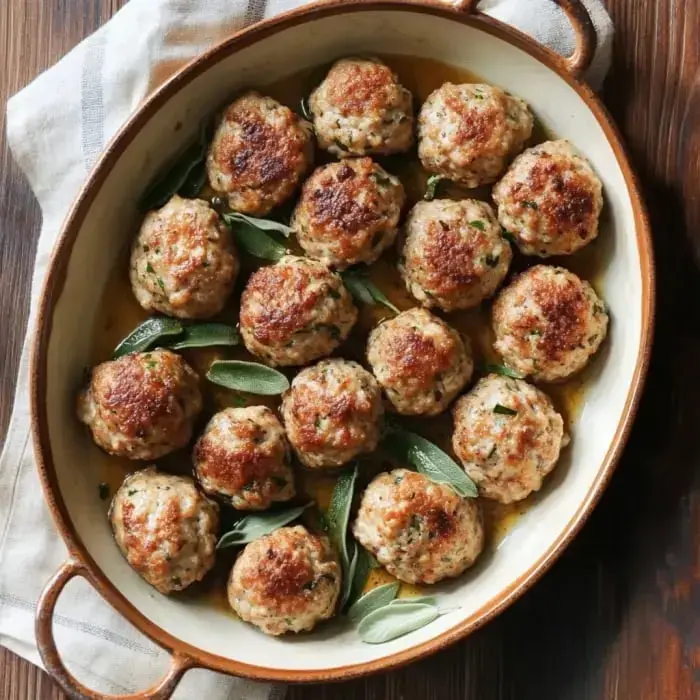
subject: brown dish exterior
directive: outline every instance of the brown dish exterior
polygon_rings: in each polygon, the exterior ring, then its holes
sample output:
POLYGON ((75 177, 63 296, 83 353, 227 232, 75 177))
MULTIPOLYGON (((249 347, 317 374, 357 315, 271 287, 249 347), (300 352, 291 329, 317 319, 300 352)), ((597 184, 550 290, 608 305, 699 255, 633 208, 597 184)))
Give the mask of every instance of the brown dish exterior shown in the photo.
POLYGON ((58 528, 69 549, 70 558, 49 583, 37 607, 36 629, 40 652, 48 670, 70 695, 80 698, 101 698, 74 680, 60 661, 51 630, 53 610, 61 590, 76 574, 86 577, 104 598, 142 632, 174 655, 171 670, 156 687, 121 699, 168 698, 188 667, 204 667, 253 679, 292 682, 313 682, 348 679, 397 667, 436 652, 482 626, 518 598, 549 568, 586 520, 603 491, 621 453, 635 415, 649 361, 653 328, 655 283, 649 223, 636 178, 631 169, 616 128, 595 94, 577 78, 591 61, 596 36, 582 3, 571 0, 555 0, 569 16, 576 30, 577 48, 573 56, 565 60, 517 31, 485 16, 471 14, 477 3, 473 0, 453 3, 450 9, 443 3, 412 0, 392 0, 377 2, 370 0, 335 0, 318 5, 301 7, 242 31, 198 58, 158 89, 116 135, 79 195, 65 223, 53 256, 39 305, 38 330, 34 342, 31 373, 32 426, 37 464, 46 499, 58 528), (310 19, 344 13, 392 9, 438 15, 481 30, 530 54, 572 87, 585 102, 603 130, 613 150, 634 205, 636 237, 642 271, 642 340, 623 415, 594 483, 562 533, 546 554, 527 572, 481 610, 434 639, 392 655, 370 662, 337 668, 306 671, 274 670, 242 663, 202 651, 178 639, 149 621, 126 599, 98 567, 83 544, 63 502, 55 472, 46 418, 47 356, 54 309, 65 281, 72 247, 91 202, 123 150, 151 115, 184 85, 222 59, 287 27, 304 23, 310 19))

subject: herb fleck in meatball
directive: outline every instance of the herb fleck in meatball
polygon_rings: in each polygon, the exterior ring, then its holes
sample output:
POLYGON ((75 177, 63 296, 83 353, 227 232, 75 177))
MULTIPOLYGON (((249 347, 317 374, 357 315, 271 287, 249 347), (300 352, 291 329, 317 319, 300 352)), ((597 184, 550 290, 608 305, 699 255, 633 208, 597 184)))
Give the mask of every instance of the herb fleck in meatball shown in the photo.
POLYGON ((436 415, 444 411, 471 378, 473 367, 471 355, 457 331, 443 321, 424 309, 415 308, 401 313, 396 317, 378 325, 371 333, 368 340, 367 357, 375 376, 396 410, 403 415, 436 415))
POLYGON ((498 206, 499 221, 514 237, 523 254, 543 257, 574 253, 598 236, 598 222, 603 203, 601 182, 586 159, 579 155, 568 141, 559 140, 544 143, 527 150, 517 157, 503 178, 493 189, 493 197, 498 206))
POLYGON ((202 402, 198 376, 178 354, 165 350, 157 350, 149 352, 134 353, 100 364, 92 370, 89 384, 78 399, 78 418, 90 428, 97 445, 110 454, 131 459, 146 460, 156 459, 185 446, 191 438, 193 421, 201 410, 202 402))
POLYGON ((228 599, 233 610, 245 621, 253 624, 266 634, 276 636, 291 632, 310 631, 321 621, 333 616, 340 591, 341 571, 337 558, 326 537, 311 534, 302 526, 281 528, 248 544, 239 556, 231 572, 228 585, 228 599))
POLYGON ((394 242, 405 197, 403 187, 398 179, 390 175, 380 166, 368 158, 357 158, 329 164, 317 169, 306 182, 292 219, 292 227, 296 230, 299 243, 309 257, 319 260, 332 267, 342 268, 359 263, 372 263, 394 242))
POLYGON ((260 269, 251 276, 241 298, 240 329, 246 348, 253 354, 270 364, 284 366, 307 364, 330 353, 346 339, 357 318, 357 310, 339 275, 332 272, 323 264, 306 258, 286 256, 277 263, 260 269))
POLYGON ((446 83, 431 94, 424 103, 418 119, 419 157, 426 170, 458 182, 470 188, 495 182, 505 169, 510 159, 520 152, 532 132, 533 118, 526 103, 520 99, 509 95, 498 88, 483 84, 461 84, 446 83))
POLYGON ((225 112, 215 133, 207 159, 207 169, 210 186, 217 192, 228 197, 229 206, 236 211, 261 217, 291 197, 313 162, 312 126, 293 112, 270 97, 265 97, 255 92, 248 92, 232 103, 225 112))
POLYGON ((500 227, 490 206, 478 200, 435 200, 430 202, 419 202, 412 210, 405 225, 405 234, 399 265, 399 271, 409 292, 425 307, 437 307, 445 311, 475 307, 484 299, 493 295, 507 273, 512 257, 510 245, 502 236, 500 227))
POLYGON ((239 263, 230 232, 207 202, 199 199, 183 199, 175 194, 164 207, 147 215, 132 247, 130 270, 131 285, 136 299, 144 309, 184 319, 199 319, 214 316, 222 310, 233 288, 239 268, 239 263))
POLYGON ((543 392, 523 381, 492 374, 480 380, 474 389, 457 401, 454 408, 454 431, 452 444, 467 473, 478 486, 480 495, 506 503, 522 500, 541 487, 543 480, 556 466, 562 447, 569 443, 564 431, 563 419, 554 408, 549 398, 543 392))
POLYGON ((378 59, 345 58, 335 63, 324 80, 310 97, 309 104, 313 117, 315 130, 321 147, 339 157, 351 155, 382 154, 386 155, 408 150, 413 145, 413 103, 411 93, 399 83, 396 75, 378 59))
POLYGON ((218 506, 206 498, 196 488, 191 478, 161 473, 153 466, 128 475, 113 498, 109 516, 115 539, 119 548, 131 567, 160 592, 166 594, 184 589, 203 578, 214 564, 218 527, 218 506))
POLYGON ((589 284, 564 268, 542 265, 537 265, 524 272, 500 292, 493 305, 492 312, 493 326, 496 338, 494 348, 501 355, 508 366, 539 381, 553 381, 565 378, 582 369, 599 347, 607 333, 608 317, 606 307, 589 284))
POLYGON ((387 571, 400 580, 410 583, 432 584, 448 577, 457 576, 473 564, 483 549, 484 535, 480 508, 476 500, 460 498, 448 485, 434 483, 421 474, 403 469, 378 475, 365 490, 353 528, 356 539, 377 558, 387 571))
POLYGON ((295 378, 283 398, 281 411, 288 438, 299 459, 305 466, 315 469, 340 467, 360 454, 373 451, 378 443, 383 412, 380 388, 373 376, 357 363, 340 359, 331 359, 302 370, 295 378))
POLYGON ((242 408, 228 408, 214 415, 196 444, 193 457, 195 474, 201 486, 206 493, 226 499, 235 508, 241 510, 265 510, 274 502, 290 500, 295 494, 294 481, 289 458, 289 448, 282 425, 272 411, 264 406, 250 406, 242 408))

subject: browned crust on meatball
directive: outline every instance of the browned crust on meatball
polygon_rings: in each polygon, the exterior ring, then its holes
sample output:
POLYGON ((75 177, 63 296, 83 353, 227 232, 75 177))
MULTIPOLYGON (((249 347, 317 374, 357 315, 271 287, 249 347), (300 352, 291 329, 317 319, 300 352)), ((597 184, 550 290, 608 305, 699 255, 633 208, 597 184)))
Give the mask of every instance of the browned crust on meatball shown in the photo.
POLYGON ((328 94, 329 101, 341 111, 344 116, 351 115, 360 115, 369 110, 379 110, 385 107, 384 89, 393 87, 398 81, 391 69, 386 65, 379 63, 365 61, 361 63, 344 63, 333 67, 326 79, 329 85, 328 94))
POLYGON ((266 433, 265 428, 249 420, 234 422, 230 427, 233 436, 245 442, 249 447, 239 449, 234 452, 218 444, 214 444, 204 435, 196 444, 194 450, 194 458, 199 475, 220 484, 225 484, 227 489, 238 491, 247 485, 257 481, 264 481, 277 472, 280 458, 284 459, 284 453, 273 443, 261 444, 266 433))
POLYGON ((458 348, 454 338, 450 335, 445 337, 441 343, 435 343, 433 338, 426 337, 419 331, 408 329, 391 335, 384 349, 386 367, 391 367, 395 376, 416 380, 422 388, 432 386, 436 376, 449 369, 451 365, 458 348))
POLYGON ((447 93, 444 99, 445 105, 461 118, 461 123, 457 132, 457 143, 461 145, 469 145, 482 151, 490 148, 493 142, 499 142, 498 135, 505 130, 505 118, 504 111, 493 106, 486 110, 480 110, 465 102, 457 86, 452 86, 452 90, 447 93))
POLYGON ((145 370, 138 354, 131 354, 114 361, 111 365, 103 364, 94 369, 92 381, 93 391, 99 397, 99 403, 102 411, 108 411, 111 415, 111 420, 118 425, 121 432, 132 438, 144 438, 156 423, 161 419, 168 418, 174 410, 174 404, 180 391, 178 379, 170 369, 161 365, 175 365, 177 373, 186 373, 188 369, 182 359, 177 354, 161 352, 153 363, 153 371, 145 370))
POLYGON ((312 320, 315 307, 328 291, 324 286, 313 292, 309 287, 314 277, 312 271, 301 265, 275 265, 261 268, 251 276, 241 298, 241 322, 248 327, 259 342, 267 344, 283 342, 296 332, 306 327, 312 320), (261 300, 260 313, 255 313, 251 305, 247 303, 248 297, 259 295, 261 300), (285 298, 285 304, 281 308, 278 302, 279 298, 285 298))
POLYGON ((543 329, 541 321, 525 313, 512 323, 513 331, 517 333, 523 357, 531 354, 528 336, 534 333, 539 336, 538 349, 549 361, 558 361, 568 352, 586 342, 585 327, 580 320, 588 314, 589 304, 583 287, 574 279, 567 278, 566 285, 562 287, 549 279, 533 275, 531 270, 518 276, 512 284, 516 284, 523 274, 531 275, 531 292, 543 315, 546 320, 543 329))
POLYGON ((534 205, 533 199, 540 203, 535 205, 540 216, 546 218, 548 230, 574 231, 583 241, 589 237, 593 219, 597 220, 598 214, 590 181, 584 174, 565 167, 560 160, 555 159, 548 152, 543 152, 538 155, 539 161, 533 166, 526 182, 515 182, 510 189, 509 195, 517 207, 514 214, 519 210, 523 212, 534 205), (550 185, 556 196, 548 195, 542 196, 550 185))

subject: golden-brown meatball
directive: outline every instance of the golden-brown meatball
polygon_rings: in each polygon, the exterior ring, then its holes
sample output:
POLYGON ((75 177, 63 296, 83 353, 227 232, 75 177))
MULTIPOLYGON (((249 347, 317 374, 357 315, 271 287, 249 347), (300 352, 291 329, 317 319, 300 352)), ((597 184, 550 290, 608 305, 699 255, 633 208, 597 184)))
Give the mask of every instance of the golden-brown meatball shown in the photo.
POLYGON ((586 159, 579 155, 567 140, 545 142, 527 150, 517 157, 505 175, 493 189, 493 197, 498 206, 498 215, 501 225, 511 233, 521 251, 527 255, 547 256, 572 254, 597 237, 599 216, 603 205, 602 184, 586 159))
POLYGON ((396 410, 403 415, 437 415, 446 408, 471 378, 473 367, 471 354, 457 331, 440 319, 424 309, 414 308, 380 324, 370 333, 366 356, 375 376, 396 410))
POLYGON ((218 506, 200 493, 190 478, 160 472, 153 466, 128 475, 113 498, 109 516, 116 542, 131 567, 160 592, 166 594, 184 589, 203 578, 214 564, 218 527, 218 506))
POLYGON ((231 572, 228 585, 228 599, 232 608, 241 619, 254 625, 267 634, 276 636, 291 632, 296 633, 313 629, 320 621, 330 618, 334 613, 341 586, 341 568, 327 538, 309 533, 303 526, 281 528, 248 544, 239 556, 231 572))
POLYGON ((335 63, 323 81, 310 97, 309 103, 319 144, 324 149, 341 158, 350 155, 382 154, 386 155, 408 150, 413 145, 413 102, 411 93, 399 83, 397 76, 387 66, 377 59, 345 58, 335 63))
POLYGON ((329 354, 347 338, 357 318, 357 310, 340 276, 332 272, 324 264, 305 258, 285 255, 278 263, 261 268, 251 276, 241 298, 240 329, 246 348, 254 355, 273 365, 288 366, 303 365, 329 354))
POLYGON ((198 199, 183 199, 175 194, 164 207, 147 215, 132 247, 130 266, 130 279, 135 298, 144 309, 186 319, 199 319, 214 316, 222 310, 233 288, 239 268, 239 261, 229 230, 206 201, 198 199))
POLYGON ((377 475, 365 490, 353 528, 354 537, 394 576, 404 582, 431 584, 448 577, 457 576, 474 563, 483 549, 484 539, 481 511, 476 499, 463 499, 447 485, 434 483, 421 474, 403 469, 377 475))
POLYGON ((339 467, 348 462, 359 454, 373 451, 378 443, 383 412, 380 388, 373 376, 357 363, 339 359, 330 359, 303 370, 294 379, 290 389, 284 394, 281 411, 288 438, 300 461, 306 466, 314 469, 339 467))
POLYGON ((110 454, 131 459, 144 460, 156 459, 185 446, 191 438, 193 421, 203 407, 198 376, 180 356, 167 350, 155 350, 150 352, 134 353, 100 364, 92 370, 89 384, 79 397, 78 416, 90 429, 97 445, 110 454))
POLYGON ((195 474, 203 490, 208 494, 226 499, 235 508, 241 510, 265 510, 275 502, 288 500, 295 495, 294 480, 289 458, 289 447, 280 421, 270 409, 264 406, 250 406, 241 408, 227 408, 213 416, 195 446, 193 457, 195 474))
POLYGON ((544 393, 524 381, 492 374, 480 380, 474 389, 457 401, 454 408, 454 432, 452 442, 455 453, 461 461, 467 473, 477 485, 480 495, 506 503, 522 500, 531 493, 540 489, 544 479, 556 466, 561 450, 568 442, 562 418, 544 393))
POLYGON ((601 344, 607 334, 608 318, 606 307, 589 284, 564 268, 544 265, 537 265, 522 273, 500 292, 492 307, 493 326, 496 338, 494 348, 502 357, 507 365, 524 375, 531 375, 535 380, 553 381, 565 378, 582 369, 601 344))
POLYGON ((226 109, 214 136, 207 159, 208 178, 212 189, 227 197, 230 208, 243 213, 262 216, 291 197, 313 161, 312 125, 273 99, 254 92, 248 92, 236 100, 226 109))
POLYGON ((426 170, 458 182, 470 188, 495 182, 505 169, 510 159, 520 152, 532 132, 533 118, 526 103, 493 86, 482 84, 461 84, 445 83, 428 97, 422 107, 419 117, 419 157, 426 170))
POLYGON ((437 307, 445 311, 470 308, 493 295, 507 273, 512 257, 511 245, 501 236, 502 232, 492 209, 487 203, 476 200, 453 201, 444 199, 418 203, 410 213, 405 226, 405 234, 399 264, 399 271, 409 292, 425 307, 437 307))
POLYGON ((305 183, 291 223, 296 232, 299 243, 309 257, 319 260, 331 267, 342 268, 359 263, 371 264, 394 242, 405 197, 402 183, 369 158, 353 158, 319 167, 305 183))

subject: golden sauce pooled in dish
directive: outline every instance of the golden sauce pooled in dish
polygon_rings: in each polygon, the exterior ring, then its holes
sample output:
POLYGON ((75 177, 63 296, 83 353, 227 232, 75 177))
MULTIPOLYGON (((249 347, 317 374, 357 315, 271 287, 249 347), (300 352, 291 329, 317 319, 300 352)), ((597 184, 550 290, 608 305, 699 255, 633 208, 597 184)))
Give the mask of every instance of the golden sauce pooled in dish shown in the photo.
MULTIPOLYGON (((120 340, 149 315, 137 304, 130 287, 128 273, 129 242, 125 241, 125 249, 104 291, 102 318, 94 333, 93 364, 107 360, 120 340)), ((241 346, 234 348, 209 348, 183 351, 184 357, 201 376, 205 407, 196 432, 200 432, 207 420, 216 411, 229 406, 264 404, 276 409, 280 397, 261 397, 240 394, 209 383, 203 378, 212 359, 256 360, 241 346)), ((486 82, 467 71, 429 59, 392 55, 380 57, 397 72, 402 83, 412 91, 418 105, 443 83, 486 82)), ((521 516, 537 501, 547 496, 552 484, 564 478, 568 461, 566 451, 558 466, 545 482, 543 489, 524 501, 508 505, 482 500, 489 547, 497 548, 521 516)), ((490 321, 490 303, 486 302, 478 309, 439 315, 470 338, 476 368, 486 362, 500 362, 493 351, 490 321)), ((574 256, 548 259, 546 264, 561 264, 592 283, 600 293, 606 253, 610 246, 604 208, 600 237, 574 256)), ((595 364, 567 382, 541 387, 553 400, 570 430, 584 403, 588 376, 595 370, 595 364)), ((259 89, 297 111, 301 102, 322 78, 327 67, 306 70, 259 89)), ((415 151, 407 154, 376 159, 391 173, 400 177, 405 187, 409 206, 423 198, 428 175, 421 169, 415 151)), ((396 251, 394 247, 370 268, 372 280, 400 310, 418 305, 407 293, 396 269, 396 251)), ((186 598, 206 596, 211 603, 233 614, 226 601, 226 580, 235 556, 235 550, 220 551, 215 568, 202 583, 178 595, 186 598)), ((366 336, 374 325, 393 314, 382 306, 359 305, 359 319, 349 339, 333 355, 364 362, 366 336)), ((405 419, 406 426, 432 440, 451 454, 452 418, 449 410, 438 417, 405 419)), ((322 511, 327 508, 336 477, 297 469, 297 490, 301 497, 315 500, 322 511)), ((113 496, 127 473, 143 467, 143 463, 100 455, 98 480, 108 484, 113 496)), ((244 282, 257 264, 245 256, 234 295, 218 320, 233 324, 237 322, 240 295, 244 282)), ((363 459, 358 491, 362 489, 373 474, 396 466, 378 454, 363 459)), ((192 474, 190 451, 181 451, 157 462, 167 471, 192 474)), ((439 197, 490 199, 490 188, 467 190, 451 184, 441 186, 439 197)), ((396 580, 382 568, 370 571, 367 589, 396 580)), ((525 259, 516 253, 511 270, 518 271, 541 261, 535 258, 525 259)), ((537 122, 530 145, 554 138, 537 122)), ((420 587, 402 584, 400 596, 421 595, 420 587)), ((222 532, 232 520, 232 510, 224 508, 222 512, 222 532)), ((326 154, 317 152, 317 164, 333 160, 326 154)), ((292 237, 289 244, 295 254, 302 253, 292 237)), ((207 197, 213 193, 205 187, 200 196, 207 197)), ((291 379, 297 370, 284 370, 291 379)))

